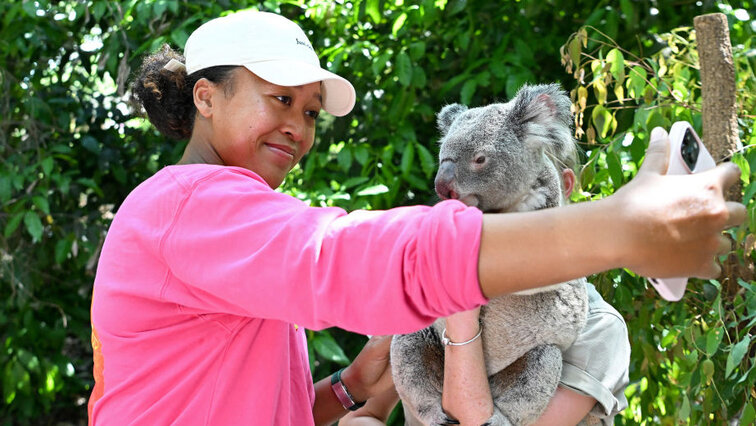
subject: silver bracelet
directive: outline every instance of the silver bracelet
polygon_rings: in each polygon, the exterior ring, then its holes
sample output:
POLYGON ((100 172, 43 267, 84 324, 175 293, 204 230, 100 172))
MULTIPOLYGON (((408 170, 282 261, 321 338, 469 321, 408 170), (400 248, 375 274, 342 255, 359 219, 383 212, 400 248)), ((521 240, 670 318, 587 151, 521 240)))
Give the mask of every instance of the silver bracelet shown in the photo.
POLYGON ((450 340, 448 336, 446 336, 446 328, 443 328, 441 341, 443 345, 448 346, 460 346, 468 344, 474 341, 480 337, 482 333, 482 323, 479 323, 479 331, 475 336, 468 340, 464 342, 457 343, 450 340))

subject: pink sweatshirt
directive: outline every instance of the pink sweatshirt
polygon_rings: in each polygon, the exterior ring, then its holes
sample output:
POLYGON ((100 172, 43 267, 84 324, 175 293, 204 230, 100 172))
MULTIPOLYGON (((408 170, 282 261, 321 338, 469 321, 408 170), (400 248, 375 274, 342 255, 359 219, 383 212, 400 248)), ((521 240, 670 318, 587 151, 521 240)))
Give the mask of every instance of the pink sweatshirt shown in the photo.
POLYGON ((125 200, 111 226, 100 257, 93 293, 92 316, 96 384, 90 403, 90 423, 101 425, 139 424, 144 425, 313 425, 314 391, 303 328, 318 329, 334 326, 365 334, 388 334, 412 332, 426 326, 438 317, 486 303, 476 278, 482 213, 453 200, 432 207, 420 206, 346 214, 341 208, 311 208, 295 198, 273 191, 257 174, 241 168, 204 165, 168 166, 136 188, 125 200))

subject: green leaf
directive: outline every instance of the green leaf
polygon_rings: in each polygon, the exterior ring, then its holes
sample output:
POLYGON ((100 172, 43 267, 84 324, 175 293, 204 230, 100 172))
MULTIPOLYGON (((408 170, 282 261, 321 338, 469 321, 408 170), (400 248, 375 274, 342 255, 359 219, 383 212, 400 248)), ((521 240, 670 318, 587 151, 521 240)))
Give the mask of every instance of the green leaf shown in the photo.
POLYGON ((67 256, 70 251, 71 247, 71 242, 67 239, 61 239, 56 242, 55 249, 55 260, 56 264, 62 264, 66 260, 67 256))
POLYGON ((35 4, 36 2, 33 0, 25 0, 22 2, 22 6, 27 15, 32 18, 37 18, 37 8, 35 4))
POLYGON ((718 349, 724 334, 722 328, 718 327, 709 330, 706 335, 706 354, 711 357, 716 353, 718 349))
POLYGON ((615 80, 617 85, 621 85, 624 83, 625 75, 625 66, 624 57, 622 53, 619 49, 615 48, 608 52, 606 59, 610 66, 610 71, 615 80))
POLYGON ((433 157, 427 148, 421 144, 417 144, 417 152, 420 160, 421 168, 425 176, 429 178, 433 175, 436 165, 433 157))
POLYGON ((329 333, 322 332, 316 334, 312 340, 315 350, 319 355, 328 360, 343 365, 348 365, 349 361, 342 349, 329 333))
POLYGON ((669 122, 662 114, 657 111, 659 110, 652 110, 649 114, 646 120, 646 129, 650 132, 653 128, 657 127, 661 127, 667 129, 669 128, 669 122))
POLYGON ((401 13, 397 18, 394 23, 392 27, 392 33, 394 37, 397 37, 398 33, 402 28, 407 18, 407 14, 405 13, 401 13))
POLYGON ((39 217, 37 214, 31 211, 27 211, 24 216, 23 220, 27 230, 32 237, 35 243, 41 239, 43 231, 43 226, 39 217))
POLYGON ((412 78, 412 66, 410 57, 403 51, 397 55, 396 61, 396 65, 397 73, 399 81, 402 86, 407 87, 410 85, 412 78))
POLYGON ((382 16, 380 10, 380 6, 381 0, 367 0, 366 4, 366 8, 365 10, 367 14, 373 22, 377 24, 381 22, 382 16))
POLYGON ((371 67, 373 73, 376 77, 380 75, 383 70, 392 56, 392 53, 389 51, 384 52, 376 58, 373 59, 371 67))
POLYGON ((49 215, 50 211, 49 204, 47 199, 41 196, 34 196, 32 199, 33 204, 44 213, 49 215))
POLYGON ((631 69, 629 74, 629 78, 626 82, 627 87, 629 96, 634 98, 638 98, 642 96, 646 85, 647 72, 642 66, 636 66, 631 69))
POLYGON ((612 123, 612 117, 610 112, 606 108, 601 105, 596 105, 593 109, 591 116, 593 124, 598 134, 602 139, 606 137, 611 127, 612 123))
POLYGON ((95 154, 99 154, 100 152, 100 147, 98 141, 94 138, 92 136, 86 135, 81 139, 82 146, 91 152, 95 154))
POLYGON ((353 154, 358 163, 364 166, 368 161, 369 157, 369 153, 367 148, 362 144, 358 144, 354 149, 353 154))
POLYGON ((374 185, 367 188, 363 189, 356 193, 357 196, 364 196, 377 195, 385 193, 389 191, 388 187, 382 184, 377 184, 379 185, 374 185))
POLYGON ((412 60, 418 61, 422 59, 425 54, 426 48, 426 43, 422 41, 418 41, 410 44, 409 49, 409 54, 412 60))
POLYGON ((466 8, 467 2, 466 0, 450 0, 447 6, 446 10, 450 16, 460 12, 466 8))
MULTIPOLYGON (((747 185, 744 191, 743 201, 745 205, 746 204, 756 195, 756 180, 747 185)), ((2 183, 1 177, 0 179, 0 183, 2 183)), ((0 197, 0 200, 2 200, 2 197, 0 197)), ((756 229, 753 230, 756 231, 756 229)), ((0 193, 1 195, 1 190, 0 193)))
POLYGON ((743 339, 739 342, 733 346, 732 350, 729 352, 726 364, 726 368, 725 377, 729 377, 733 371, 740 363, 747 352, 750 344, 750 335, 745 335, 743 339))
POLYGON ((402 157, 400 165, 400 169, 403 176, 409 175, 414 161, 414 154, 415 150, 414 147, 415 143, 408 143, 405 148, 402 154, 402 157))
POLYGON ((170 35, 171 39, 177 46, 181 47, 185 46, 187 40, 189 35, 184 27, 178 27, 172 31, 170 35))
POLYGON ((746 159, 741 153, 735 153, 732 157, 731 161, 740 167, 741 171, 741 179, 744 183, 748 184, 750 181, 750 177, 751 171, 749 162, 746 159))
POLYGON ((167 0, 158 0, 153 3, 153 13, 157 16, 162 16, 165 12, 167 9, 168 5, 166 1, 167 0))
POLYGON ((678 419, 685 421, 689 419, 691 409, 689 400, 687 397, 683 397, 683 401, 680 409, 678 413, 677 414, 678 419))
POLYGON ((460 98, 460 103, 465 105, 469 105, 474 94, 477 86, 477 80, 467 80, 461 89, 460 98))
POLYGON ((364 183, 368 181, 370 179, 366 176, 357 176, 348 179, 342 183, 341 188, 343 189, 347 189, 364 183))
POLYGON ((607 152, 606 157, 607 165, 614 188, 617 189, 623 185, 624 181, 624 177, 622 169, 621 161, 617 153, 613 152, 607 152))
POLYGON ((412 80, 411 85, 415 88, 421 89, 425 87, 427 83, 427 79, 425 71, 420 66, 414 66, 412 73, 412 80))
POLYGON ((23 219, 24 215, 23 211, 17 213, 13 216, 11 218, 6 225, 4 232, 4 237, 9 238, 13 234, 20 224, 23 219))
POLYGON ((603 80, 598 80, 593 83, 594 93, 596 98, 599 105, 605 105, 607 98, 607 93, 608 93, 606 85, 603 80))
POLYGON ((46 157, 41 163, 42 168, 43 172, 47 177, 51 174, 54 164, 54 159, 51 157, 46 157))
POLYGON ((490 62, 489 67, 490 70, 497 79, 502 79, 506 78, 509 74, 509 67, 505 66, 505 64, 501 61, 495 60, 490 62))
POLYGON ((571 41, 569 42, 568 47, 568 52, 570 59, 573 63, 575 67, 579 67, 580 63, 581 47, 580 37, 573 37, 571 41))
POLYGON ((8 176, 0 176, 0 202, 4 203, 11 199, 12 191, 11 180, 8 176))
POLYGON ((665 348, 669 347, 672 343, 676 341, 678 334, 676 331, 672 330, 664 330, 662 334, 663 334, 663 336, 660 343, 663 348, 665 348))
POLYGON ((506 93, 509 98, 513 98, 522 85, 529 81, 532 75, 530 72, 522 71, 517 73, 511 74, 507 77, 506 86, 506 93))
POLYGON ((343 147, 337 156, 337 161, 340 167, 343 171, 347 172, 351 166, 352 162, 352 155, 351 150, 347 147, 343 147))
POLYGON ((15 399, 19 373, 17 369, 21 369, 15 358, 11 358, 9 362, 6 363, 3 373, 3 399, 7 406, 15 399))
POLYGON ((701 373, 708 383, 710 383, 714 373, 714 365, 712 360, 708 359, 705 359, 701 364, 701 373))
POLYGON ((93 17, 94 15, 96 21, 98 21, 102 18, 105 13, 107 5, 108 4, 104 1, 100 0, 101 1, 95 1, 93 7, 93 17))
POLYGON ((753 403, 746 406, 743 410, 742 415, 740 419, 740 426, 746 426, 753 425, 756 418, 756 410, 753 403))

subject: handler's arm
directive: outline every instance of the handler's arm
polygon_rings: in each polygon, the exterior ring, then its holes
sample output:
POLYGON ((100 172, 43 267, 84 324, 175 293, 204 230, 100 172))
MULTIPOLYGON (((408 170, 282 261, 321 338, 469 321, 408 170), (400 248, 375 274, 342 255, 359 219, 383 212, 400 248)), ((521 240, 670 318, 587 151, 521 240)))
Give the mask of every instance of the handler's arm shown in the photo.
POLYGON ((391 413, 399 401, 399 397, 394 387, 368 400, 365 406, 356 411, 347 413, 338 423, 339 426, 385 426, 386 423, 391 413))
POLYGON ((666 132, 657 128, 653 132, 645 160, 636 177, 613 195, 603 200, 526 213, 486 214, 483 219, 478 268, 481 290, 488 297, 568 280, 610 269, 624 267, 644 276, 663 278, 677 276, 716 277, 721 271, 714 257, 730 251, 730 243, 722 234, 722 230, 743 223, 747 209, 740 203, 723 201, 723 191, 739 179, 740 169, 732 163, 726 163, 702 173, 690 175, 666 175, 668 143, 666 132))
MULTIPOLYGON (((471 342, 460 346, 445 346, 444 377, 442 399, 442 406, 445 412, 452 418, 458 420, 461 425, 482 425, 493 415, 493 403, 487 377, 481 337, 471 342)), ((467 342, 479 332, 479 308, 473 310, 457 313, 446 318, 446 335, 452 342, 467 342)))
MULTIPOLYGON (((396 401, 391 403, 391 392, 395 393, 390 367, 389 358, 390 345, 392 336, 373 336, 350 365, 341 373, 341 378, 355 402, 368 401, 360 410, 364 409, 369 405, 373 407, 385 407, 389 413, 396 401)), ((313 409, 313 414, 316 425, 330 425, 349 412, 341 404, 331 388, 330 376, 315 383, 315 403, 313 409)))

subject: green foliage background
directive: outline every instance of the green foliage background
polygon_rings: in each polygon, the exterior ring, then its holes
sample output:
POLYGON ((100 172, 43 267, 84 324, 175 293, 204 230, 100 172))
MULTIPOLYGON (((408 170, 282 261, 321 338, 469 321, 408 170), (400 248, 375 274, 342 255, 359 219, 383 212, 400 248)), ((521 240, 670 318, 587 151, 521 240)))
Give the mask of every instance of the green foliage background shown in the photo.
MULTIPOLYGON (((434 113, 447 103, 460 102, 473 106, 509 99, 523 82, 561 82, 574 98, 577 129, 585 155, 576 202, 605 197, 630 179, 641 161, 651 127, 686 118, 701 131, 700 88, 694 33, 689 28, 697 14, 721 11, 729 17, 739 88, 741 139, 746 148, 734 158, 743 168, 744 203, 749 207, 749 223, 732 232, 740 278, 737 282, 693 281, 682 303, 663 302, 631 271, 617 270, 591 277, 602 293, 627 319, 632 343, 630 406, 617 423, 751 424, 756 414, 754 327, 756 323, 756 283, 753 279, 756 173, 755 129, 756 8, 753 2, 632 0, 583 2, 575 0, 515 1, 450 0, 240 1, 193 2, 176 0, 86 1, 13 0, 0 3, 0 344, 1 424, 83 424, 86 420, 86 400, 92 384, 89 316, 90 294, 98 253, 113 214, 130 190, 157 170, 178 160, 184 144, 166 141, 128 107, 127 83, 144 54, 165 43, 182 48, 189 33, 201 23, 229 11, 251 7, 282 13, 305 27, 324 64, 353 81, 359 97, 356 109, 344 119, 322 118, 315 148, 285 182, 283 190, 316 205, 377 209, 436 201, 431 184, 436 164, 436 133, 434 113)), ((314 379, 323 378, 355 356, 366 338, 334 329, 309 333, 314 379)))

